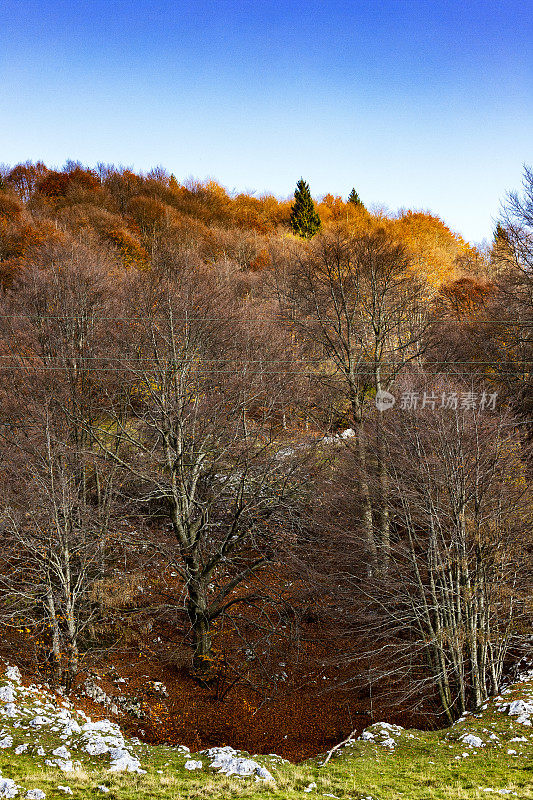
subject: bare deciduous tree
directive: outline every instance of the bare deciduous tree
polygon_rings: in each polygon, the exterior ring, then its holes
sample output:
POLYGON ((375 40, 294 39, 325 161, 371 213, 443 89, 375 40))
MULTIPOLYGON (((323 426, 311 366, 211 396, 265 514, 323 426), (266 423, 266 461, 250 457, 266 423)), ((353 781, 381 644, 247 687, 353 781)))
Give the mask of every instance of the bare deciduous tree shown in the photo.
POLYGON ((409 258, 404 249, 393 241, 381 230, 358 237, 348 237, 340 230, 333 234, 317 238, 316 243, 286 267, 279 270, 278 291, 283 310, 307 346, 307 352, 321 363, 315 370, 317 381, 327 386, 332 398, 337 423, 349 424, 354 434, 353 442, 345 441, 352 450, 358 477, 358 492, 370 574, 387 571, 390 546, 389 496, 387 468, 380 413, 374 414, 376 436, 374 458, 380 487, 375 503, 372 497, 372 471, 368 457, 368 431, 365 425, 369 399, 389 390, 407 363, 421 357, 422 337, 426 322, 421 303, 422 289, 409 270, 409 258))
POLYGON ((4 542, 3 553, 4 562, 0 584, 8 599, 5 617, 24 625, 31 618, 49 643, 52 682, 61 683, 65 661, 64 680, 67 691, 71 689, 79 668, 79 651, 80 637, 95 614, 89 597, 94 580, 102 574, 102 557, 109 535, 111 514, 113 509, 113 475, 109 472, 100 487, 99 502, 88 502, 86 488, 77 479, 78 458, 73 463, 71 442, 64 435, 64 422, 53 402, 42 411, 42 424, 22 436, 23 441, 11 441, 10 469, 16 471, 15 481, 10 482, 12 493, 11 502, 3 508, 0 518, 4 542))
POLYGON ((428 672, 428 684, 436 687, 444 714, 451 721, 468 709, 478 707, 484 698, 499 691, 505 656, 516 635, 528 593, 530 545, 523 532, 531 528, 531 501, 523 443, 510 416, 467 408, 436 411, 429 406, 418 412, 399 412, 391 415, 387 433, 387 446, 390 453, 390 478, 394 499, 394 542, 391 558, 390 584, 382 585, 374 600, 385 615, 388 637, 395 631, 395 664, 399 669, 424 657, 428 672))
POLYGON ((155 526, 170 528, 174 544, 171 562, 182 578, 185 592, 184 603, 192 634, 194 671, 203 681, 213 676, 213 622, 236 604, 249 600, 254 593, 246 585, 255 572, 274 560, 283 515, 289 511, 296 486, 296 470, 277 438, 278 403, 267 390, 259 361, 250 358, 236 304, 230 303, 210 278, 183 274, 177 287, 173 280, 142 275, 130 295, 141 320, 126 327, 112 357, 122 379, 122 388, 109 398, 99 423, 90 427, 95 445, 105 461, 116 464, 122 471, 131 503, 155 526))
POLYGON ((61 680, 63 650, 67 651, 66 685, 69 689, 78 669, 79 635, 91 616, 89 597, 90 582, 105 569, 105 551, 114 491, 112 470, 104 473, 90 448, 86 431, 98 407, 102 375, 98 367, 114 287, 110 281, 113 265, 101 254, 71 241, 42 248, 21 276, 13 292, 6 298, 1 323, 1 350, 4 381, 0 418, 1 458, 7 476, 2 520, 7 544, 5 554, 9 568, 2 572, 2 586, 9 596, 22 602, 11 606, 19 619, 27 613, 49 626, 53 679, 61 680))

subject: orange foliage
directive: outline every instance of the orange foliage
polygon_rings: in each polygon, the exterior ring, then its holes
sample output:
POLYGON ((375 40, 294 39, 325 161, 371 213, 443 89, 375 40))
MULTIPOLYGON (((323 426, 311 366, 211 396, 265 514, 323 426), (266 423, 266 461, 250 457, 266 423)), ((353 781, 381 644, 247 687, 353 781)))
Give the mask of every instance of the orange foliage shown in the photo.
POLYGON ((171 209, 157 199, 143 195, 138 195, 130 200, 128 204, 127 209, 140 229, 144 233, 149 233, 161 228, 165 225, 171 209))
POLYGON ((138 241, 125 227, 120 228, 110 228, 102 233, 103 238, 113 245, 119 250, 123 263, 128 267, 144 267, 148 265, 149 259, 148 254, 138 241))
POLYGON ((271 264, 271 260, 270 255, 266 249, 261 249, 255 259, 249 264, 249 269, 254 272, 259 272, 263 270, 268 268, 271 264))
POLYGON ((239 194, 233 202, 232 211, 235 224, 241 227, 250 228, 264 232, 270 227, 264 213, 263 204, 258 198, 244 194, 239 194))
MULTIPOLYGON (((146 267, 150 261, 149 252, 172 263, 179 251, 195 248, 199 258, 211 263, 221 259, 235 264, 238 269, 260 273, 270 267, 272 248, 279 233, 284 237, 288 231, 292 200, 281 200, 271 195, 256 196, 245 192, 233 195, 215 180, 179 182, 160 167, 143 176, 122 168, 100 166, 98 172, 73 164, 61 171, 48 170, 44 164, 27 162, 14 167, 4 180, 8 191, 0 193, 0 219, 5 223, 0 235, 0 258, 4 263, 22 259, 38 228, 25 213, 20 200, 8 193, 14 190, 36 217, 89 237, 93 233, 102 241, 115 248, 124 265, 146 267)), ((407 211, 396 219, 371 214, 363 207, 344 201, 340 196, 327 193, 317 207, 324 228, 340 227, 349 235, 367 233, 379 227, 384 228, 408 249, 413 259, 413 269, 427 284, 430 295, 464 275, 471 276, 483 273, 479 254, 435 216, 424 212, 407 211)))
POLYGON ((347 205, 340 196, 334 196, 329 193, 323 197, 322 201, 318 204, 317 208, 322 224, 325 225, 329 222, 347 221, 347 205))
POLYGON ((19 219, 22 212, 22 206, 16 199, 4 193, 0 193, 0 219, 19 219))
POLYGON ((120 259, 126 267, 138 266, 145 267, 148 262, 148 254, 142 245, 138 236, 131 230, 127 228, 124 218, 117 214, 113 214, 103 208, 90 204, 81 203, 61 210, 58 216, 71 229, 77 232, 82 230, 95 232, 102 241, 115 247, 118 251, 120 259))
MULTIPOLYGON (((185 249, 194 248, 199 248, 200 252, 209 260, 213 260, 217 253, 216 236, 210 227, 199 220, 181 213, 176 212, 173 216, 170 227, 170 232, 174 239, 177 245, 185 249)), ((218 252, 222 252, 219 247, 218 252)))
POLYGON ((4 288, 10 285, 18 272, 24 265, 26 259, 30 258, 33 251, 44 244, 61 240, 62 235, 55 226, 47 222, 42 222, 32 225, 19 221, 0 219, 0 283, 4 288))
POLYGON ((349 202, 344 202, 342 198, 328 193, 322 199, 317 208, 323 228, 333 227, 345 227, 348 234, 353 235, 359 233, 368 233, 382 222, 375 218, 361 205, 355 205, 349 202))
POLYGON ((230 199, 224 189, 213 180, 205 184, 201 182, 190 181, 185 185, 180 185, 174 195, 176 208, 183 214, 195 217, 207 223, 214 224, 227 224, 231 221, 230 204, 230 199))
POLYGON ((452 232, 439 217, 423 212, 407 211, 397 220, 393 221, 391 225, 392 231, 408 249, 412 255, 414 268, 420 278, 425 279, 430 287, 435 290, 444 283, 452 281, 459 277, 457 260, 469 247, 462 237, 452 232))
POLYGON ((45 176, 48 171, 44 164, 40 161, 35 164, 31 162, 27 162, 24 164, 18 164, 8 174, 6 180, 15 190, 24 201, 28 201, 35 189, 39 181, 45 176))
POLYGON ((94 191, 100 189, 100 182, 98 176, 90 170, 85 170, 78 167, 69 172, 61 172, 51 171, 38 183, 37 187, 39 192, 48 197, 53 198, 64 197, 71 186, 75 185, 87 191, 94 191))
POLYGON ((486 318, 487 304, 494 293, 494 284, 481 282, 471 278, 464 277, 442 286, 436 299, 436 305, 440 316, 450 316, 455 319, 469 320, 486 318))

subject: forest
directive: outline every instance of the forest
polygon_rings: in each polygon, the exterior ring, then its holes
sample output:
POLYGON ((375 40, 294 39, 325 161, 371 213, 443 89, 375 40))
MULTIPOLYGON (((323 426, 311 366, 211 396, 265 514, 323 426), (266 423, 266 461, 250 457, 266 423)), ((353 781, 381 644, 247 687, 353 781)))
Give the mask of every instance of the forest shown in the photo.
POLYGON ((533 571, 532 479, 533 395, 533 170, 524 167, 523 185, 505 197, 490 245, 475 248, 432 213, 405 209, 397 213, 367 209, 354 188, 347 201, 331 194, 315 200, 302 178, 291 200, 228 191, 215 181, 179 181, 159 166, 145 175, 112 165, 69 162, 60 170, 28 162, 0 168, 0 467, 3 489, 0 501, 0 655, 49 688, 101 706, 143 740, 204 746, 227 744, 299 758, 319 752, 379 718, 433 729, 449 725, 497 694, 512 667, 531 647, 533 571))

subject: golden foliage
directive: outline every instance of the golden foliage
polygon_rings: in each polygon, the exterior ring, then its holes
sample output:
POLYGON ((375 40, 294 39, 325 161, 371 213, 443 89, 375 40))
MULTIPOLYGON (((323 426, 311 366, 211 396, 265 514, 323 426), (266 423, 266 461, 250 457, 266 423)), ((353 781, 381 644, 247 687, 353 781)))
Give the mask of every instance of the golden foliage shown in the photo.
POLYGON ((413 258, 413 267, 419 277, 426 280, 431 290, 437 290, 443 283, 448 283, 460 277, 460 267, 458 261, 460 257, 472 249, 458 234, 452 232, 439 217, 424 212, 406 211, 396 220, 391 222, 391 229, 398 239, 406 245, 413 258))

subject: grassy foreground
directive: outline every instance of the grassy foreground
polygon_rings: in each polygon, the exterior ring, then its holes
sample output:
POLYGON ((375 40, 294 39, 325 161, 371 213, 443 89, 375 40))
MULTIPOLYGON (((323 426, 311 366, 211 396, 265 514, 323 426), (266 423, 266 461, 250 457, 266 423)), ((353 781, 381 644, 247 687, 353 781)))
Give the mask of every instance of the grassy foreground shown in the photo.
MULTIPOLYGON (((29 790, 39 789, 49 798, 88 798, 105 797, 111 800, 191 800, 198 798, 282 798, 327 797, 380 800, 449 800, 478 799, 501 795, 533 800, 533 728, 529 723, 533 717, 533 680, 510 687, 503 695, 488 702, 478 714, 468 716, 450 728, 435 732, 422 732, 377 724, 368 728, 364 739, 348 743, 324 768, 320 757, 295 765, 273 756, 252 757, 272 774, 274 781, 261 781, 252 776, 244 778, 219 774, 210 766, 211 759, 204 753, 192 755, 177 748, 144 745, 130 740, 126 744, 130 754, 140 762, 145 774, 110 772, 109 755, 90 755, 85 751, 83 735, 70 732, 68 737, 55 721, 54 710, 65 714, 66 704, 51 695, 15 686, 16 697, 11 711, 0 701, 0 767, 3 779, 13 779, 18 787, 17 797, 25 797, 29 790), (44 762, 54 758, 51 751, 66 744, 73 760, 74 770, 65 772, 44 762), (507 704, 516 699, 525 701, 525 715, 509 716, 507 704), (37 713, 48 717, 49 722, 35 729, 31 724, 37 713), (184 766, 191 759, 202 762, 202 768, 189 771, 184 766), (461 741, 468 734, 479 737, 483 744, 461 741)), ((68 713, 82 725, 87 720, 73 709, 68 713)), ((9 686, 7 679, 0 679, 0 686, 9 686)))

